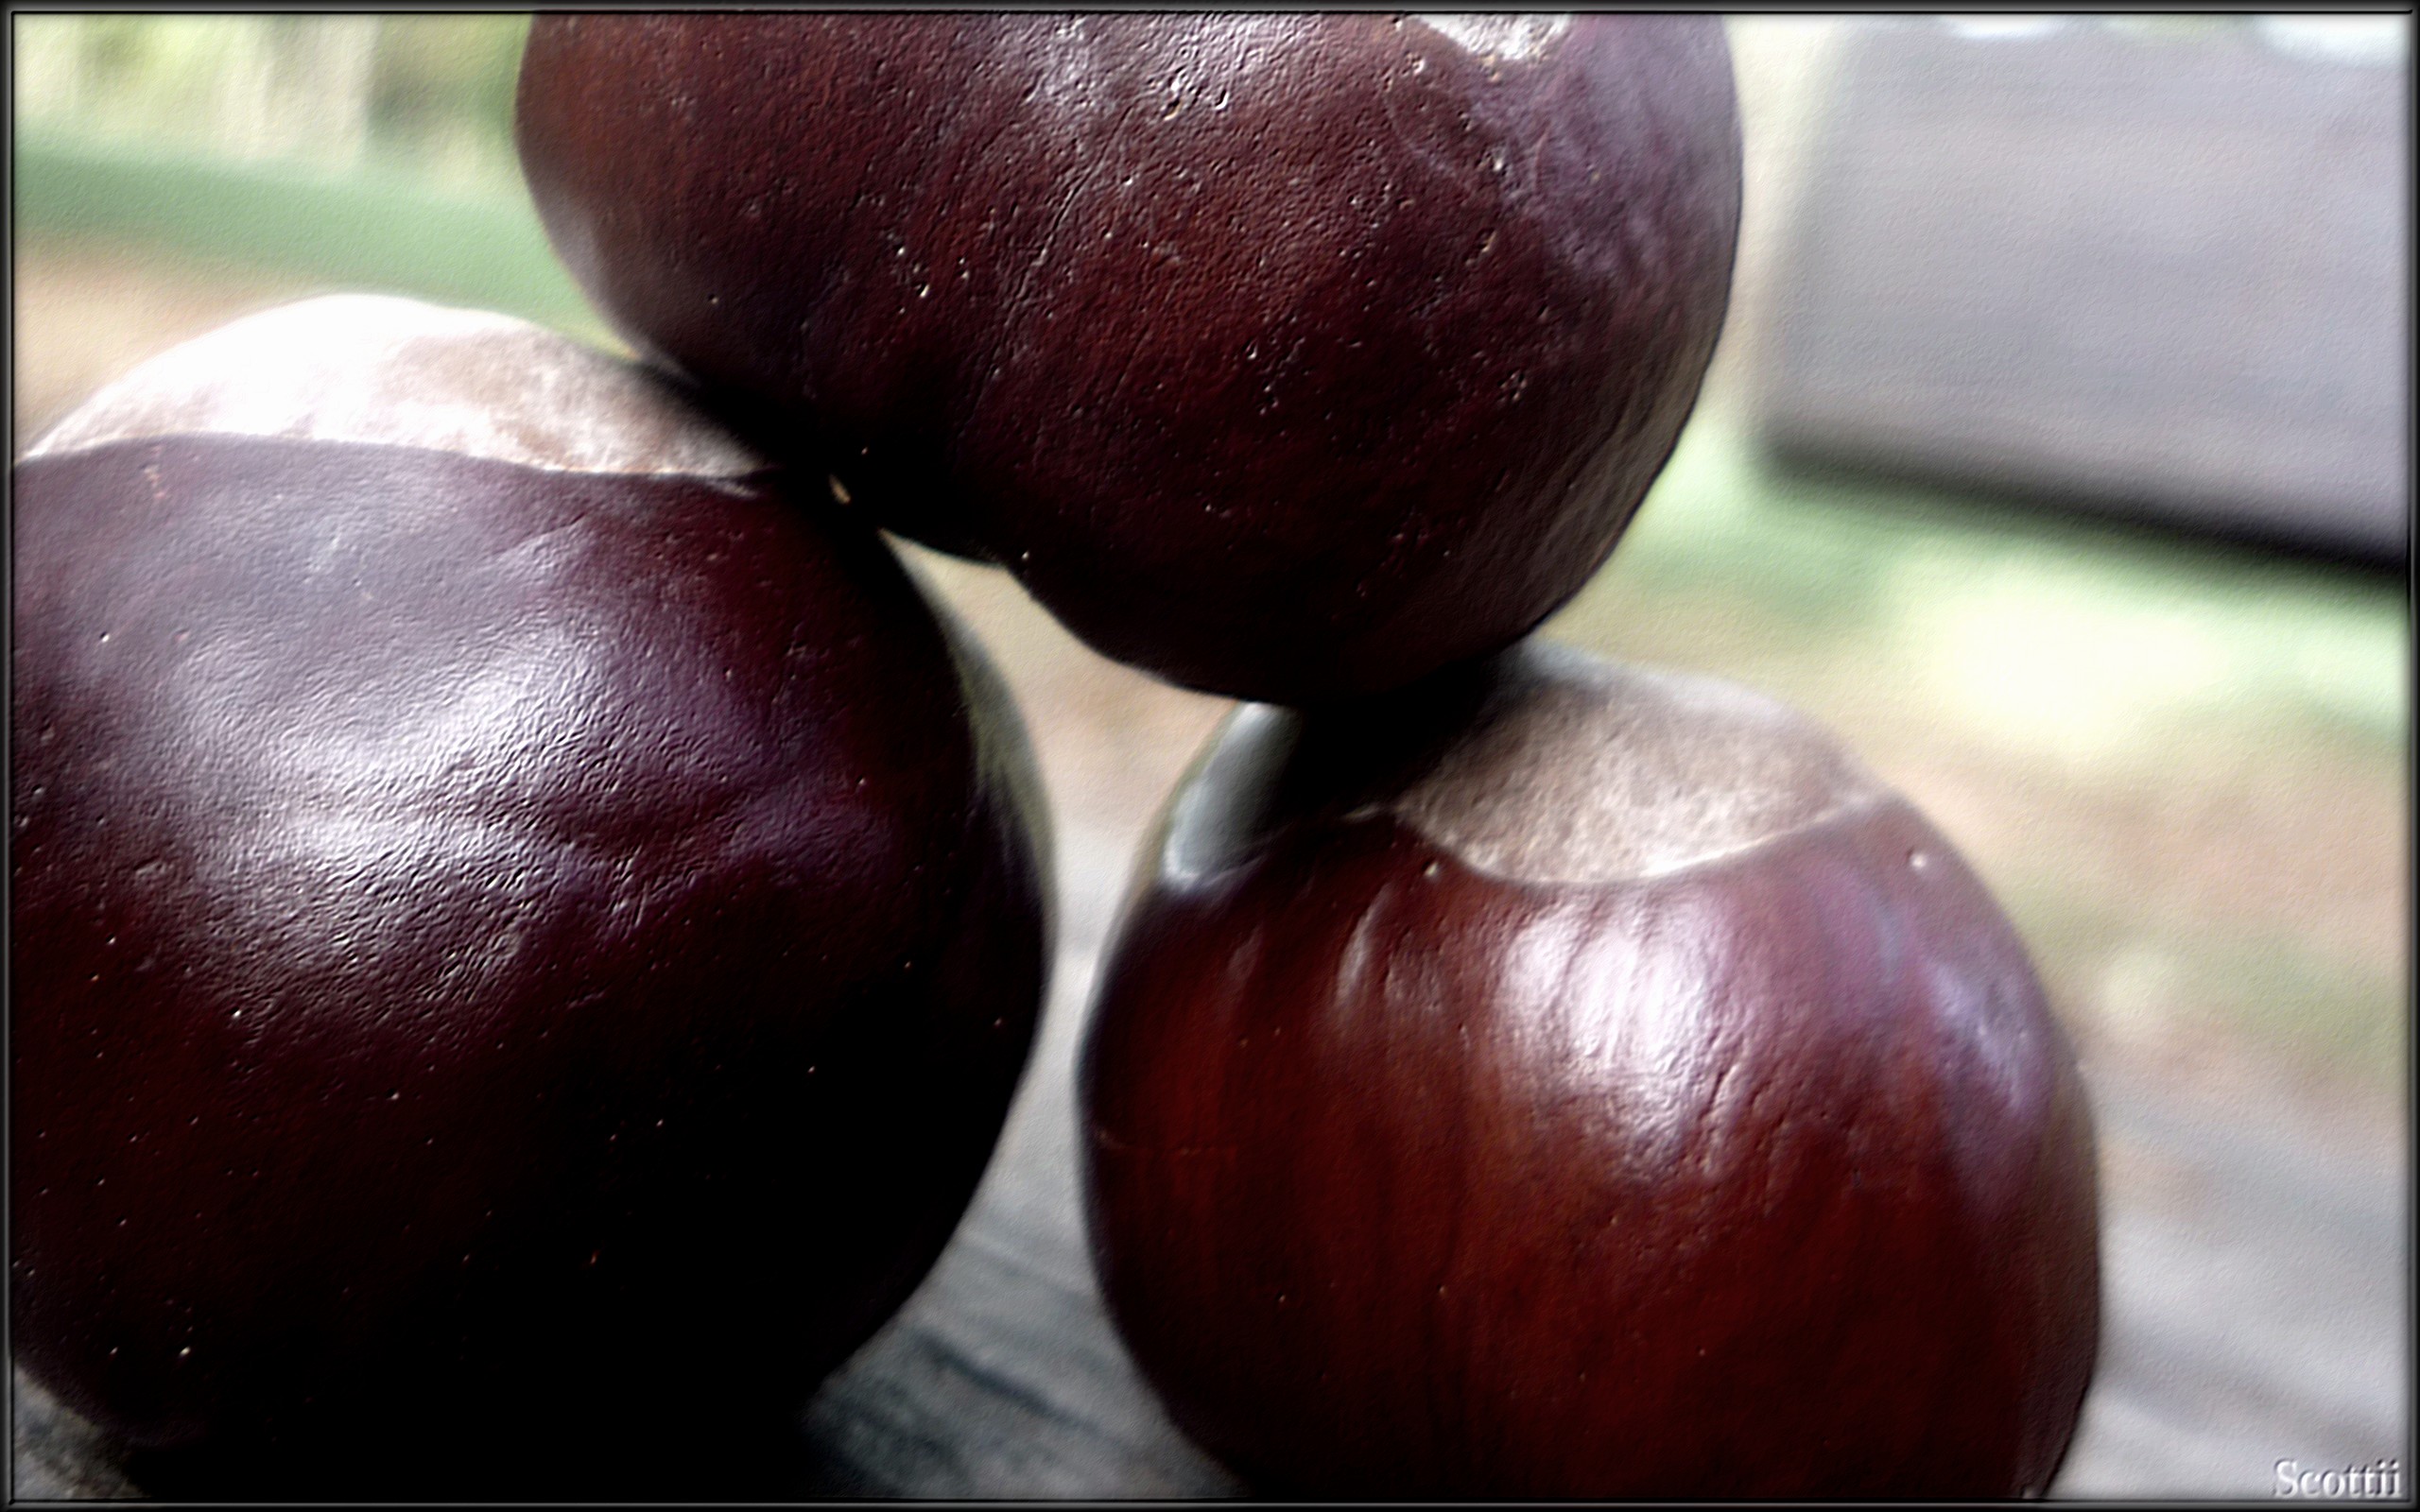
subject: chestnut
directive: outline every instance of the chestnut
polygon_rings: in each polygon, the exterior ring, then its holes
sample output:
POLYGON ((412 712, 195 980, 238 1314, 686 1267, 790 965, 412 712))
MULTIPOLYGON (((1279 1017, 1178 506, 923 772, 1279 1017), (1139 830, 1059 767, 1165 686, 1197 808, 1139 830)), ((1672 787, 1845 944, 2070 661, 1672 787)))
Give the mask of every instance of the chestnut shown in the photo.
POLYGON ((1612 550, 1690 412, 1727 306, 1741 192, 1737 112, 1720 18, 1710 16, 804 14, 540 15, 522 62, 515 129, 524 170, 548 233, 575 278, 630 339, 684 370, 769 450, 830 476, 835 493, 925 543, 1000 563, 1096 650, 1178 682, 1235 696, 1293 703, 1380 690, 1512 643, 1578 590, 1612 550))
POLYGON ((648 1482, 694 1490, 781 1433, 814 1384, 903 1301, 950 1235, 988 1158, 1031 1040, 1046 965, 1046 832, 1021 726, 977 650, 942 625, 877 537, 817 524, 762 463, 661 378, 519 321, 383 298, 336 297, 254 315, 164 354, 105 389, 36 445, 15 472, 11 1329, 18 1361, 62 1400, 147 1455, 146 1487, 213 1495, 623 1492, 648 1482))
POLYGON ((2095 1359, 2099 1309, 2096 1167, 2090 1116, 2074 1057, 2011 927, 1944 837, 1803 715, 1735 685, 1527 644, 1384 700, 1305 713, 1250 705, 1235 713, 1171 800, 1110 948, 1079 1069, 1090 1240, 1115 1321, 1183 1428, 1265 1487, 1353 1497, 1988 1497, 2042 1491, 2063 1457, 2095 1359))

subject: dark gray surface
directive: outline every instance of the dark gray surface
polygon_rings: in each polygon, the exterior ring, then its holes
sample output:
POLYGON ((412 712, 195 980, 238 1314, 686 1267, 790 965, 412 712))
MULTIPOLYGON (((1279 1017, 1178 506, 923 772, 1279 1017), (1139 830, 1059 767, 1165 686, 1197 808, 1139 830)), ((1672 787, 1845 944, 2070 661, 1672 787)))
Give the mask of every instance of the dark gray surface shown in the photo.
POLYGON ((2100 1366, 2069 1461, 2051 1491, 2057 1497, 2270 1498, 2277 1460, 2341 1469, 2393 1458, 2411 1468, 2408 1168, 2380 1151, 2359 1154, 2316 1143, 2269 1108, 2196 1102, 2105 1073, 2092 1079, 2104 1159, 2104 1332, 2100 1366))
POLYGON ((88 1423, 61 1407, 46 1391, 31 1383, 21 1370, 12 1368, 12 1495, 19 1500, 56 1500, 141 1497, 142 1493, 120 1469, 115 1449, 88 1423))
POLYGON ((1848 36, 1785 250, 1762 406, 1766 438, 1784 456, 1918 474, 2371 555, 2400 555, 2408 539, 2409 69, 2293 56, 2263 44, 2251 26, 2215 26, 2173 35, 2128 34, 2082 17, 2039 35, 1977 39, 1927 18, 1872 18, 1848 36))
POLYGON ((1101 1306, 1082 1230, 1075 1166, 1074 1054, 1104 935, 1123 885, 1132 835, 1077 832, 1061 837, 1062 941, 1049 1005, 1033 1058, 995 1158, 964 1224, 923 1289, 811 1403, 805 1420, 808 1450, 798 1487, 805 1494, 960 1498, 1227 1497, 1245 1487, 1175 1431, 1121 1345, 1101 1306))

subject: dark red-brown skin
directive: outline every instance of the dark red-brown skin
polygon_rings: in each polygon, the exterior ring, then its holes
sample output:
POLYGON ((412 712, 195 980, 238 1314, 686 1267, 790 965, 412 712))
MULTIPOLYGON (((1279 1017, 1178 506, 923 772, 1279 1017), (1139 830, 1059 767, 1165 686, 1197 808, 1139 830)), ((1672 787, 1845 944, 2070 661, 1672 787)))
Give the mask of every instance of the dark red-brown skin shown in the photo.
POLYGON ((162 1485, 215 1495, 691 1492, 769 1441, 815 1383, 905 1298, 950 1233, 987 1159, 1029 1042, 1046 958, 1046 886, 1022 732, 982 667, 958 668, 942 628, 878 541, 821 530, 760 486, 560 472, 407 448, 184 436, 32 460, 16 472, 12 841, 12 1326, 17 1359, 74 1407, 153 1455, 162 1485))
POLYGON ((1233 696, 1292 703, 1387 687, 1513 641, 1585 582, 1630 520, 1691 407, 1727 304, 1741 184, 1730 60, 1718 17, 1581 16, 1540 60, 1486 65, 1424 25, 1382 15, 541 15, 523 61, 516 131, 538 210, 569 269, 622 330, 709 387, 763 445, 829 472, 890 528, 1004 565, 1096 649, 1180 682, 1233 696))
MULTIPOLYGON (((2041 1490, 2065 1452, 2094 1362, 2098 1325, 2097 1196, 2090 1119, 2071 1054, 2007 924, 1935 831, 1903 802, 1664 880, 1603 885, 1525 885, 1480 875, 1392 819, 1341 820, 1349 803, 1307 799, 1207 877, 1146 872, 1112 950, 1080 1068, 1091 1239, 1115 1319, 1182 1426, 1264 1486, 1341 1496, 1993 1497, 2041 1490)), ((1334 725, 1324 732, 1365 775, 1375 750, 1334 725)), ((1276 742, 1242 765, 1288 759, 1276 742)))

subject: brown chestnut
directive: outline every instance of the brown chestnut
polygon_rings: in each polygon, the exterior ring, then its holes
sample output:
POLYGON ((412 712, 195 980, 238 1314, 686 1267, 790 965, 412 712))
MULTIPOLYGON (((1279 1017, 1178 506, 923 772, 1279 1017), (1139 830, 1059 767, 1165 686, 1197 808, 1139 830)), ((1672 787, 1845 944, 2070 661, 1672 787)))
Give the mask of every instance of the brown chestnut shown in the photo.
POLYGON ((246 318, 147 363, 67 418, 15 470, 11 1336, 19 1362, 66 1402, 150 1456, 147 1485, 216 1495, 556 1492, 712 1485, 719 1442, 758 1447, 911 1290, 950 1234, 987 1160, 1030 1041, 1046 963, 1046 839, 1021 727, 976 649, 944 629, 877 538, 816 524, 752 455, 660 378, 518 321, 380 298, 324 298, 246 318))
POLYGON ((830 473, 836 492, 925 542, 1000 562, 1094 648, 1184 684, 1289 703, 1383 689, 1512 642, 1578 590, 1612 550, 1690 411, 1727 305, 1741 191, 1738 125, 1722 24, 1714 16, 800 14, 541 15, 520 75, 516 138, 540 215, 574 276, 629 337, 687 371, 768 448, 830 473))
POLYGON ((2074 1057, 2011 927, 1943 836, 1802 715, 1741 688, 1531 644, 1381 701, 1306 713, 1250 706, 1236 713, 1171 801, 1108 955, 1080 1068, 1091 1242, 1115 1320, 1182 1427, 1265 1486, 1358 1497, 1986 1497, 2040 1492, 2062 1460, 2095 1359, 2099 1304, 2096 1173, 2090 1117, 2074 1057))

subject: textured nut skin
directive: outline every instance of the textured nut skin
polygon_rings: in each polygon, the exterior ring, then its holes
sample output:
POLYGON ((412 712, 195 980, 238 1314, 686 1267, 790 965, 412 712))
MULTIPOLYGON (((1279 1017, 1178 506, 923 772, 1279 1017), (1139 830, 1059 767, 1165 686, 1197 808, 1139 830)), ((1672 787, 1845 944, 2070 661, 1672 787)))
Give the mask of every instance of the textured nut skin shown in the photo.
MULTIPOLYGON (((1136 1357, 1186 1431, 1264 1486, 1342 1496, 1999 1496, 2042 1490, 2064 1454, 2096 1356, 2099 1303, 2096 1175, 2089 1113, 2073 1057, 2009 925, 1927 821, 1774 705, 1767 739, 1803 745, 1803 771, 1740 758, 1742 692, 1526 647, 1374 709, 1239 712, 1181 790, 1115 936, 1080 1070, 1091 1243, 1114 1315, 1136 1357), (1629 878, 1572 882, 1477 865, 1405 796, 1546 697, 1580 702, 1751 786, 1817 795, 1829 764, 1837 798, 1786 813, 1754 844, 1725 834, 1699 860, 1670 850, 1629 878)), ((1537 775, 1502 745, 1459 778, 1466 791, 1537 775)), ((1624 799, 1647 811, 1687 801, 1671 792, 1624 799)), ((1568 759, 1547 734, 1530 756, 1568 759)))
POLYGON ((1096 649, 1189 686, 1289 703, 1388 687, 1516 639, 1578 589, 1614 547, 1692 405, 1726 307, 1740 197, 1738 129, 1727 51, 1718 17, 694 15, 540 16, 525 54, 516 123, 523 164, 541 214, 567 266, 621 329, 714 390, 761 443, 831 472, 853 501, 921 541, 1000 561, 1096 649))
POLYGON ((1047 955, 1046 838, 1021 728, 977 653, 943 629, 878 540, 816 526, 766 477, 543 467, 456 451, 348 441, 308 436, 193 431, 105 438, 31 457, 15 472, 11 1322, 18 1359, 62 1398, 212 1495, 627 1491, 659 1451, 694 1489, 717 1467, 700 1435, 769 1432, 908 1294, 954 1228, 990 1152, 1030 1041, 1047 955))

